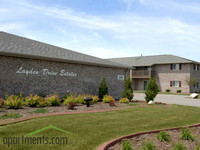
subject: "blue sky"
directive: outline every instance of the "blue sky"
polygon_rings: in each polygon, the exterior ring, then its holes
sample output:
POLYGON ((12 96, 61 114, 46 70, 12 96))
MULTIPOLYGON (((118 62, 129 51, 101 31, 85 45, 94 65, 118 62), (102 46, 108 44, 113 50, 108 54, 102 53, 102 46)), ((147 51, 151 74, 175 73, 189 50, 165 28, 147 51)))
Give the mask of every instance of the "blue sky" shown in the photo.
POLYGON ((73 50, 102 58, 121 57, 143 55, 173 54, 195 60, 200 62, 200 1, 194 0, 55 0, 0 0, 0 30, 34 39, 73 50))

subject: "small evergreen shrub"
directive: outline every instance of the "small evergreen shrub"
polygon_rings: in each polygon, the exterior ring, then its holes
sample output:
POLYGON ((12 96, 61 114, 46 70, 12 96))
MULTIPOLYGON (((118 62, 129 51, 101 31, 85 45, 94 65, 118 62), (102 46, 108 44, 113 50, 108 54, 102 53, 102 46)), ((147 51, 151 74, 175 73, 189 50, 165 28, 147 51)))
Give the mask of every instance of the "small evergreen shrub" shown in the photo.
POLYGON ((11 95, 5 99, 4 104, 7 108, 13 109, 17 109, 22 108, 23 104, 24 104, 23 101, 24 100, 22 96, 22 95, 17 96, 19 95, 11 95))
POLYGON ((123 98, 118 101, 121 103, 129 103, 130 102, 128 98, 123 98))
POLYGON ((70 102, 77 103, 77 100, 75 99, 76 97, 72 95, 71 95, 67 97, 68 98, 64 100, 64 105, 66 105, 67 106, 70 102))
POLYGON ((34 113, 48 113, 50 111, 48 110, 43 108, 39 108, 31 112, 34 113))
POLYGON ((115 100, 112 96, 108 95, 104 95, 103 98, 103 102, 105 103, 114 102, 115 100))
POLYGON ((151 78, 148 83, 147 86, 147 90, 145 92, 146 97, 145 98, 148 104, 149 101, 153 101, 156 96, 158 93, 158 86, 156 82, 156 78, 151 78))
POLYGON ((46 98, 43 100, 48 101, 50 102, 52 106, 59 106, 60 104, 60 99, 58 94, 52 94, 52 95, 45 97, 46 98))
POLYGON ((166 132, 168 131, 161 131, 158 135, 157 137, 159 141, 163 142, 167 141, 171 141, 170 135, 166 132))
POLYGON ((169 89, 164 90, 168 93, 172 91, 169 89))
POLYGON ((123 140, 122 143, 122 149, 125 150, 133 150, 132 146, 131 145, 130 141, 126 140, 123 140))
POLYGON ((143 150, 156 150, 156 146, 152 143, 154 142, 151 142, 147 141, 143 147, 143 150))
POLYGON ((103 95, 108 95, 108 87, 106 83, 105 79, 104 77, 99 87, 99 92, 98 96, 102 101, 102 98, 105 96, 103 95))
POLYGON ((68 109, 73 109, 76 105, 77 104, 73 102, 69 102, 67 106, 68 109))
POLYGON ((194 141, 195 140, 189 129, 190 128, 183 128, 182 131, 182 135, 181 139, 183 140, 187 140, 194 141))
POLYGON ((174 150, 186 150, 186 147, 181 143, 179 143, 175 145, 173 149, 174 150))
POLYGON ((124 90, 122 94, 122 98, 129 98, 127 99, 132 100, 134 95, 133 94, 132 83, 130 77, 130 75, 124 82, 124 90))
POLYGON ((177 93, 181 93, 183 91, 181 90, 177 90, 177 93))
POLYGON ((43 98, 41 96, 35 95, 33 97, 33 94, 31 94, 25 98, 26 104, 27 105, 31 107, 37 107, 38 106, 40 101, 43 101, 43 98))
POLYGON ((2 120, 12 118, 19 118, 23 116, 24 115, 22 115, 18 113, 9 113, 5 114, 1 116, 0 115, 0 120, 2 120))

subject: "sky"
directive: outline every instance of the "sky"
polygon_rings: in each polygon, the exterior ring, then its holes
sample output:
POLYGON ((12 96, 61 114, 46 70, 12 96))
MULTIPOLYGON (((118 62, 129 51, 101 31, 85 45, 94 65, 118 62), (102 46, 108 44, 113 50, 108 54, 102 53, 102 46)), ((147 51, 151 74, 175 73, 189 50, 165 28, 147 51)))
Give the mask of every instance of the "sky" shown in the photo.
POLYGON ((4 31, 10 33, 15 34, 61 47, 102 58, 129 57, 133 56, 148 55, 173 54, 197 61, 200 61, 200 0, 0 0, 0 31, 4 31))

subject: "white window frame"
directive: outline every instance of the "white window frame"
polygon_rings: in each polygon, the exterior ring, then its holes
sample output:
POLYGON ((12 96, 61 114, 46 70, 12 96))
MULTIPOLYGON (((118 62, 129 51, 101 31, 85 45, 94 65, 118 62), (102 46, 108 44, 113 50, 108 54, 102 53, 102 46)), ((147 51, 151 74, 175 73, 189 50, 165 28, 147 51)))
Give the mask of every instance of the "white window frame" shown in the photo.
POLYGON ((180 87, 180 81, 172 81, 172 87, 180 87))
POLYGON ((199 65, 195 64, 195 71, 198 71, 198 66, 199 65))
POLYGON ((125 78, 125 76, 123 75, 118 75, 118 80, 124 80, 125 78))
POLYGON ((180 64, 172 64, 172 70, 180 70, 180 64))

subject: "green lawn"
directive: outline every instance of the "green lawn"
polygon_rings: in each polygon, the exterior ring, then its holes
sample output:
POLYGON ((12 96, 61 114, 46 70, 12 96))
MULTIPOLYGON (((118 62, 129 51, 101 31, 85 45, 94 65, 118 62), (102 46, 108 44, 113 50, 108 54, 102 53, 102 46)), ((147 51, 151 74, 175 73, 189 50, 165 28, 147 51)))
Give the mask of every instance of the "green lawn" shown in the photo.
POLYGON ((126 109, 109 112, 100 113, 82 114, 78 114, 58 116, 54 116, 35 119, 10 125, 0 126, 0 148, 4 149, 8 148, 7 145, 3 145, 3 137, 18 137, 32 132, 50 125, 52 125, 58 128, 65 130, 76 135, 67 134, 63 132, 52 129, 48 129, 45 131, 36 134, 35 136, 58 136, 63 137, 67 135, 69 144, 65 145, 14 145, 9 147, 12 149, 43 149, 65 149, 90 150, 96 149, 100 145, 110 140, 126 135, 137 132, 144 131, 167 128, 172 127, 185 126, 193 124, 200 122, 200 108, 196 107, 182 106, 174 105, 171 107, 159 107, 151 108, 153 107, 146 108, 138 107, 134 107, 126 109))

